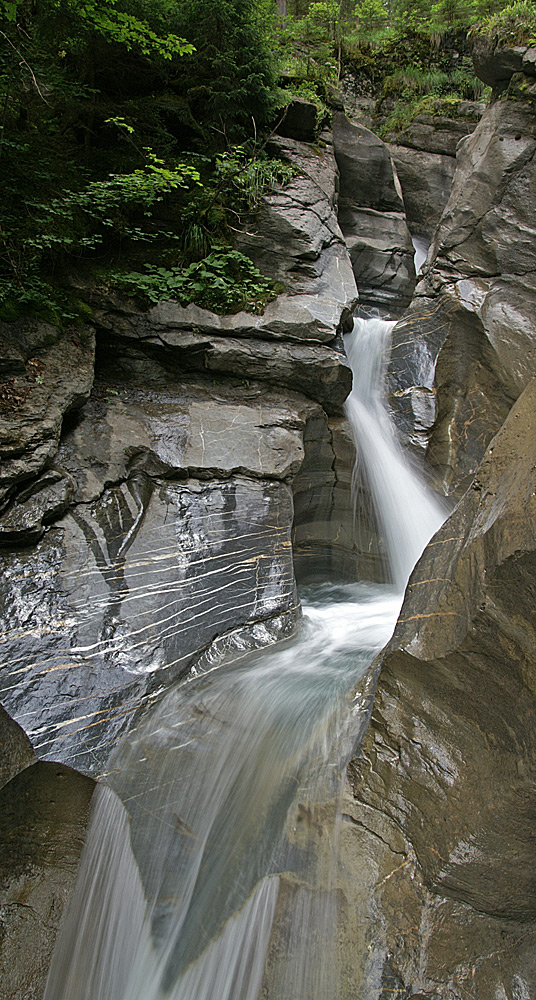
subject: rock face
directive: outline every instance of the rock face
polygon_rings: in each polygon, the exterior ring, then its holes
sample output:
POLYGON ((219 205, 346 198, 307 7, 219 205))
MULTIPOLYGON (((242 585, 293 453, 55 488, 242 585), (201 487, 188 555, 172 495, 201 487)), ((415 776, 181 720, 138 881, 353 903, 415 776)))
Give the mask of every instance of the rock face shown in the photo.
POLYGON ((59 919, 72 889, 94 784, 80 773, 102 775, 112 747, 174 682, 190 670, 213 665, 229 651, 254 649, 291 633, 298 613, 294 553, 303 575, 315 574, 319 564, 355 563, 356 545, 347 498, 352 450, 344 432, 342 406, 352 384, 339 336, 357 299, 355 280, 337 220, 337 172, 330 146, 308 147, 280 138, 278 149, 301 167, 290 187, 265 199, 257 242, 249 229, 242 238, 285 284, 285 292, 260 315, 220 317, 197 308, 163 302, 145 314, 111 296, 93 303, 98 345, 96 370, 94 329, 61 332, 43 324, 6 324, 0 350, 0 451, 2 459, 0 525, 0 614, 5 628, 0 686, 2 700, 31 736, 34 747, 18 724, 0 709, 0 990, 3 1000, 40 1000, 59 919))
POLYGON ((305 142, 314 142, 316 137, 318 113, 316 105, 312 102, 304 99, 294 98, 286 107, 284 116, 277 129, 278 133, 282 136, 305 142))
POLYGON ((391 142, 388 147, 401 184, 407 221, 413 234, 429 238, 433 235, 449 198, 455 169, 455 156, 431 152, 391 142))
POLYGON ((534 821, 536 785, 534 611, 536 456, 535 446, 534 207, 534 80, 530 74, 502 77, 502 95, 491 104, 473 134, 460 143, 452 192, 409 313, 395 328, 390 374, 391 400, 398 423, 409 441, 426 452, 448 490, 463 495, 458 507, 430 543, 411 577, 395 634, 376 664, 379 676, 371 726, 359 755, 350 765, 342 838, 341 907, 345 929, 341 953, 354 993, 381 1000, 391 996, 460 1000, 466 997, 532 997, 536 992, 534 944, 536 930, 534 821))
POLYGON ((244 334, 256 329, 259 336, 284 336, 295 339, 331 341, 335 329, 343 329, 357 300, 357 291, 351 265, 337 218, 338 177, 330 136, 323 132, 318 145, 303 144, 291 139, 277 138, 270 143, 269 151, 282 157, 296 168, 296 176, 280 190, 266 195, 259 210, 238 236, 238 248, 249 256, 262 272, 284 284, 286 292, 266 308, 263 318, 248 317, 244 334))
POLYGON ((362 304, 388 307, 393 311, 399 310, 409 303, 413 289, 415 276, 411 238, 405 219, 401 188, 386 146, 380 139, 363 126, 351 123, 341 111, 334 116, 334 148, 340 175, 339 220, 350 254, 362 304))
MULTIPOLYGON (((228 647, 261 645, 292 630, 297 613, 294 555, 304 576, 314 575, 319 566, 354 566, 357 546, 348 499, 352 448, 343 431, 342 405, 352 385, 339 334, 357 299, 355 279, 337 220, 337 168, 329 142, 313 146, 278 137, 276 148, 298 168, 290 184, 269 196, 240 238, 240 244, 267 273, 283 281, 286 289, 260 316, 244 313, 221 317, 198 308, 164 301, 145 313, 110 294, 92 302, 99 347, 94 387, 85 367, 78 374, 77 393, 67 388, 48 422, 39 410, 35 423, 48 446, 39 464, 25 464, 18 487, 15 477, 0 526, 2 580, 0 601, 10 647, 0 674, 0 689, 6 707, 29 732, 39 756, 64 761, 92 774, 101 774, 112 746, 173 681, 228 647), (83 401, 87 405, 61 422, 61 412, 83 401)), ((25 372, 28 362, 12 349, 5 354, 4 372, 25 372)), ((51 350, 64 354, 83 350, 76 337, 57 338, 51 350)), ((25 402, 12 413, 12 437, 21 436, 26 420, 25 402)))
POLYGON ((499 92, 506 87, 513 74, 522 73, 532 77, 536 76, 536 48, 527 45, 513 46, 499 44, 498 40, 484 34, 476 34, 472 39, 472 55, 475 72, 486 83, 499 92))
POLYGON ((449 198, 456 165, 457 145, 473 132, 485 109, 485 105, 477 102, 459 101, 450 105, 450 113, 444 102, 439 102, 437 112, 417 114, 408 127, 388 137, 389 149, 401 183, 406 214, 412 233, 430 238, 434 233, 449 198))
POLYGON ((20 726, 0 707, 0 788, 8 782, 20 771, 34 762, 35 758, 31 742, 20 726))
POLYGON ((383 997, 395 986, 405 995, 421 994, 441 998, 504 996, 533 996, 536 990, 534 960, 536 847, 534 842, 536 762, 535 702, 536 684, 534 575, 536 568, 536 381, 530 382, 487 451, 473 485, 457 509, 430 544, 412 575, 395 634, 384 652, 372 723, 360 756, 351 766, 352 795, 347 804, 346 857, 351 866, 356 848, 367 856, 360 882, 376 889, 375 904, 351 888, 348 909, 358 908, 371 966, 357 976, 376 974, 377 989, 369 995, 383 997))
POLYGON ((303 462, 305 425, 321 408, 301 397, 283 396, 258 386, 228 386, 182 381, 179 388, 166 370, 144 358, 142 372, 136 372, 136 358, 130 358, 130 380, 124 383, 128 360, 100 373, 92 399, 81 419, 64 437, 56 459, 74 485, 73 508, 49 530, 36 548, 3 554, 4 605, 11 621, 10 661, 0 675, 5 703, 30 731, 39 753, 73 761, 87 771, 103 764, 113 739, 129 725, 137 708, 198 659, 200 654, 218 635, 252 623, 292 615, 296 603, 291 544, 293 509, 290 481, 303 462))
POLYGON ((80 854, 84 841, 94 783, 89 779, 62 765, 37 761, 12 778, 0 791, 0 978, 3 1000, 41 1000, 57 930, 66 903, 73 889, 80 854))
POLYGON ((416 115, 405 129, 396 133, 396 141, 398 145, 430 154, 455 158, 459 142, 468 136, 473 132, 485 109, 485 105, 478 102, 460 100, 453 102, 449 109, 447 102, 439 101, 437 108, 430 112, 422 112, 416 115))
POLYGON ((445 490, 453 492, 471 479, 489 442, 534 371, 536 342, 533 331, 536 301, 534 224, 531 192, 535 185, 534 91, 536 84, 530 77, 514 76, 504 94, 489 107, 476 129, 459 147, 457 169, 452 192, 428 257, 429 267, 418 287, 409 316, 395 329, 392 368, 392 403, 409 438, 427 443, 429 460, 440 472, 445 490), (421 400, 426 399, 426 414, 421 400))
POLYGON ((0 980, 3 1000, 41 1000, 53 946, 64 907, 73 889, 79 857, 85 835, 94 783, 65 766, 37 762, 30 741, 21 728, 0 707, 0 980))
POLYGON ((93 379, 95 339, 93 329, 82 329, 72 333, 60 333, 56 328, 44 323, 27 323, 1 324, 0 338, 3 342, 2 350, 4 383, 0 395, 0 454, 2 461, 0 476, 0 502, 8 502, 10 493, 18 484, 38 474, 53 457, 57 449, 64 415, 82 406, 89 396, 93 379))

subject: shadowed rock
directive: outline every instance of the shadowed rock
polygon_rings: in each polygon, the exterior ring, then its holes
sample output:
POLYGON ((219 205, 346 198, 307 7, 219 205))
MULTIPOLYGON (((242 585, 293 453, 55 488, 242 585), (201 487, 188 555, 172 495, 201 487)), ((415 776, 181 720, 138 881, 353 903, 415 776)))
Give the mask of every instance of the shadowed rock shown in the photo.
POLYGON ((95 343, 94 332, 90 329, 78 329, 75 334, 61 332, 47 324, 21 323, 2 325, 2 334, 19 356, 19 368, 4 386, 0 401, 0 455, 2 459, 2 469, 0 475, 0 499, 5 498, 16 484, 38 474, 53 457, 57 449, 64 414, 82 406, 88 397, 92 386, 95 343))
POLYGON ((0 911, 2 932, 0 936, 0 980, 2 984, 2 1000, 41 1000, 58 926, 66 903, 73 889, 79 858, 85 835, 94 783, 71 769, 59 764, 36 762, 11 779, 0 791, 0 911))
POLYGON ((33 762, 35 757, 31 743, 21 727, 4 710, 0 705, 0 787, 10 781, 15 775, 33 762))

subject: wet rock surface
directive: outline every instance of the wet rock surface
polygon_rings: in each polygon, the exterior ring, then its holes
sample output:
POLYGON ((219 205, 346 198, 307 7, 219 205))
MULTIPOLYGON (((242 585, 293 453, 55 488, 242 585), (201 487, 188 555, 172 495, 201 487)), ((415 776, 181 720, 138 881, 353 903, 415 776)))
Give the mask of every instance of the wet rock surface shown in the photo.
POLYGON ((10 425, 14 448, 31 456, 11 474, 9 495, 0 524, 2 579, 0 602, 7 640, 0 679, 3 701, 30 733, 38 756, 70 762, 87 772, 101 773, 112 745, 171 683, 228 647, 264 644, 292 629, 297 610, 292 541, 295 497, 300 513, 293 546, 305 554, 313 536, 326 549, 336 536, 329 499, 339 495, 338 474, 348 488, 350 444, 336 457, 331 420, 339 426, 351 379, 337 331, 346 326, 358 292, 337 217, 337 168, 328 136, 313 145, 277 136, 273 149, 296 166, 296 175, 288 185, 265 198, 259 214, 243 231, 240 244, 266 272, 283 281, 286 289, 261 316, 245 313, 221 317, 200 308, 164 301, 146 312, 112 294, 92 301, 99 345, 96 381, 89 399, 93 370, 93 337, 29 327, 8 337, 0 361, 6 379, 27 378, 28 359, 39 353, 39 373, 24 404, 35 414, 37 393, 44 393, 39 419, 38 460, 20 407, 10 425))
MULTIPOLYGON (((73 761, 85 771, 101 767, 116 737, 132 724, 135 712, 190 667, 217 636, 263 621, 278 632, 280 618, 292 620, 296 603, 290 532, 294 516, 290 481, 304 461, 304 431, 309 420, 324 411, 301 396, 280 396, 259 385, 235 387, 182 382, 178 388, 161 367, 144 365, 142 382, 132 361, 129 382, 116 380, 121 364, 100 374, 94 393, 80 420, 64 436, 57 458, 74 486, 73 507, 46 534, 36 547, 2 554, 4 615, 9 622, 9 652, 0 675, 4 702, 30 732, 38 754, 73 761)), ((327 465, 330 470, 334 455, 330 450, 327 465)))
POLYGON ((534 701, 536 690, 534 591, 535 553, 536 384, 533 380, 521 396, 488 449, 472 488, 427 548, 411 578, 397 628, 383 655, 372 722, 361 756, 350 767, 352 791, 345 837, 367 855, 366 878, 375 888, 374 905, 357 895, 369 913, 359 932, 368 939, 368 952, 376 963, 377 996, 386 997, 389 982, 409 994, 421 990, 434 997, 495 996, 532 996, 536 987, 534 959, 536 850, 534 840, 536 763, 534 701))

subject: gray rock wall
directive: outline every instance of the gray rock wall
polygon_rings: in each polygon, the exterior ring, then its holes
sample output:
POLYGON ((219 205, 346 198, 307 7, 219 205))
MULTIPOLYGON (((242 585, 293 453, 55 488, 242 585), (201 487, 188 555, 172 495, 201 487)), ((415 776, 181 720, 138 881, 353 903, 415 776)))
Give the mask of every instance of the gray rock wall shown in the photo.
POLYGON ((99 344, 94 386, 94 332, 61 334, 42 326, 9 328, 2 368, 8 385, 6 420, 0 424, 0 446, 14 459, 5 476, 5 499, 0 514, 0 608, 6 624, 6 650, 0 675, 2 701, 30 734, 38 755, 68 762, 91 774, 101 774, 111 748, 166 687, 220 649, 267 643, 292 629, 297 613, 294 552, 304 575, 311 575, 318 550, 333 572, 344 575, 357 552, 349 510, 343 514, 350 476, 351 447, 331 429, 342 424, 342 406, 352 384, 338 331, 345 326, 357 299, 355 280, 337 218, 338 174, 329 141, 315 145, 279 138, 273 144, 298 170, 289 185, 267 196, 258 216, 248 222, 239 242, 266 272, 284 281, 285 291, 260 315, 241 313, 223 318, 196 307, 163 302, 145 312, 113 295, 94 297, 92 307, 99 344))
POLYGON ((381 670, 371 726, 360 757, 350 765, 351 791, 346 806, 344 859, 357 879, 357 865, 362 862, 358 883, 345 883, 350 924, 352 907, 361 908, 359 935, 366 943, 369 964, 356 969, 355 978, 375 982, 368 996, 385 998, 394 986, 403 993, 448 998, 533 995, 536 989, 536 971, 534 966, 536 849, 534 840, 536 768, 534 614, 536 455, 535 447, 536 381, 531 381, 489 447, 472 488, 429 545, 410 580, 397 628, 379 663, 381 670))
POLYGON ((533 215, 534 167, 534 80, 515 75, 501 98, 491 104, 473 134, 460 144, 453 190, 430 251, 423 279, 418 285, 410 313, 395 330, 392 363, 392 399, 395 412, 401 414, 401 426, 410 439, 426 444, 429 461, 439 471, 445 491, 456 492, 471 480, 489 441, 500 426, 512 404, 533 374, 535 361, 535 248, 533 215), (428 397, 427 414, 422 408, 423 395, 428 397))
POLYGON ((351 123, 342 111, 334 115, 334 149, 340 174, 339 221, 349 252, 359 291, 360 304, 386 308, 396 315, 408 305, 414 288, 415 276, 411 238, 406 222, 401 187, 386 146, 376 135, 361 125, 351 123))

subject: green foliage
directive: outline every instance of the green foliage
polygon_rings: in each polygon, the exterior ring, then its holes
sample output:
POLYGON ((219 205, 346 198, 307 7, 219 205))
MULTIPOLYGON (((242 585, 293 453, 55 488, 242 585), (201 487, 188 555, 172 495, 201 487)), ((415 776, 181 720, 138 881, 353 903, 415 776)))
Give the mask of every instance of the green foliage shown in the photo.
POLYGON ((183 306, 192 303, 218 313, 232 313, 242 310, 261 314, 268 301, 274 298, 278 290, 274 282, 263 276, 248 258, 236 250, 221 249, 184 269, 177 266, 170 268, 146 264, 145 273, 135 272, 114 275, 111 282, 129 294, 151 303, 169 299, 179 301, 183 306))
POLYGON ((454 70, 446 70, 435 66, 407 65, 397 69, 385 77, 383 83, 383 97, 397 96, 403 105, 418 95, 431 95, 436 99, 450 96, 456 99, 478 99, 484 90, 484 85, 475 77, 470 60, 466 57, 454 70))
POLYGON ((237 145, 216 156, 214 175, 220 197, 225 196, 229 207, 238 212, 255 210, 258 206, 264 192, 278 184, 286 184, 296 173, 296 167, 277 159, 267 157, 265 154, 251 155, 245 145, 237 145))
POLYGON ((182 0, 178 13, 181 32, 193 42, 197 50, 195 55, 186 57, 177 68, 174 84, 187 102, 192 118, 203 134, 203 147, 224 148, 228 143, 242 140, 245 135, 253 134, 268 123, 274 109, 275 70, 266 32, 266 4, 257 0, 218 0, 217 4, 205 0, 182 0))
MULTIPOLYGON (((199 171, 184 162, 171 169, 166 167, 149 150, 149 161, 146 167, 124 175, 112 175, 103 181, 92 181, 79 191, 65 191, 59 196, 45 202, 26 202, 32 213, 32 225, 22 235, 16 220, 5 220, 0 237, 0 300, 5 303, 15 298, 22 306, 52 309, 53 289, 49 282, 42 279, 41 272, 52 272, 65 262, 66 256, 79 257, 102 246, 109 248, 124 238, 134 240, 147 238, 145 232, 130 223, 138 215, 150 217, 159 202, 176 190, 189 191, 201 186, 199 171)), ((56 306, 66 315, 61 293, 56 306)))
MULTIPOLYGON (((159 252, 160 262, 180 269, 207 258, 216 245, 230 242, 231 228, 241 213, 254 210, 265 187, 288 180, 292 169, 258 151, 261 141, 245 146, 245 138, 267 123, 276 101, 272 55, 267 34, 276 9, 273 0, 182 0, 16 0, 0 0, 0 163, 4 175, 0 220, 0 307, 5 317, 22 308, 71 319, 75 312, 69 287, 72 271, 82 264, 86 274, 94 263, 131 261, 130 267, 159 252), (193 38, 182 29, 191 27, 203 49, 196 53, 193 38), (203 156, 191 151, 202 144, 203 156), (228 145, 231 136, 239 142, 235 147, 228 145)), ((255 303, 255 276, 244 274, 242 294, 255 303)), ((229 280, 236 263, 231 256, 226 263, 229 280)), ((220 282, 218 259, 210 261, 220 282)))
POLYGON ((474 34, 480 34, 488 36, 496 45, 536 44, 536 3, 532 0, 518 0, 518 2, 508 5, 499 12, 493 13, 484 19, 481 23, 474 26, 472 30, 474 34))
MULTIPOLYGON (((193 52, 193 45, 172 33, 161 34, 152 29, 151 18, 146 19, 136 16, 128 0, 41 0, 33 12, 33 17, 28 19, 28 4, 24 1, 1 0, 0 9, 7 21, 14 23, 20 20, 43 40, 49 40, 59 47, 65 56, 69 50, 79 50, 87 36, 100 36, 106 41, 122 45, 128 50, 137 49, 145 56, 158 56, 169 61, 174 55, 182 55, 193 52)), ((157 0, 151 8, 162 7, 162 0, 157 0)))
POLYGON ((383 0, 359 0, 355 7, 354 12, 358 22, 359 30, 366 35, 370 35, 370 33, 385 26, 388 18, 388 11, 383 0))
POLYGON ((421 114, 446 117, 450 115, 455 116, 459 114, 460 96, 455 94, 444 96, 432 93, 424 97, 415 97, 398 101, 393 110, 381 127, 380 132, 383 138, 387 138, 408 128, 416 117, 421 114))

